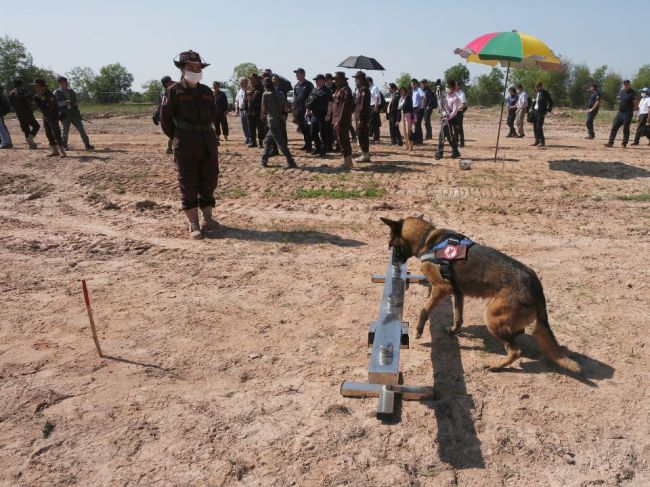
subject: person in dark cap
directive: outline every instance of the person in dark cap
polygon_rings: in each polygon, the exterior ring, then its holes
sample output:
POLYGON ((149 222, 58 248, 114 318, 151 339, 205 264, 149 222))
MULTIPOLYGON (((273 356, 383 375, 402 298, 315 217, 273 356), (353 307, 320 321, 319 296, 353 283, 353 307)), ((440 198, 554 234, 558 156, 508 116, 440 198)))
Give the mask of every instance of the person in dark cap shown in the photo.
POLYGON ((589 86, 590 95, 587 102, 586 113, 587 113, 586 120, 586 125, 588 133, 585 139, 595 139, 594 121, 598 113, 600 106, 601 98, 601 94, 598 88, 598 84, 594 83, 589 86))
POLYGON ((316 86, 309 96, 306 103, 307 112, 307 116, 311 118, 310 128, 311 132, 310 137, 315 147, 313 154, 319 157, 325 157, 328 145, 328 140, 327 125, 330 125, 326 120, 329 102, 333 96, 326 85, 326 79, 324 75, 320 74, 314 78, 316 86))
POLYGON ((59 113, 59 117, 63 126, 62 139, 64 149, 68 151, 68 137, 71 123, 78 131, 86 150, 93 150, 94 148, 90 143, 89 138, 85 130, 77 101, 77 97, 75 91, 69 87, 68 81, 65 77, 61 76, 57 79, 59 86, 54 92, 58 107, 59 113))
POLYGON ((219 169, 217 139, 213 125, 216 121, 216 108, 213 93, 209 87, 201 83, 203 69, 210 64, 205 63, 197 52, 186 51, 179 54, 174 63, 182 72, 181 81, 173 84, 166 90, 161 109, 161 126, 166 135, 173 138, 174 159, 176 164, 183 209, 189 223, 189 236, 193 239, 203 238, 199 218, 199 207, 204 220, 203 231, 210 231, 218 229, 220 224, 212 218, 212 211, 215 204, 214 192, 218 182, 219 169))
POLYGON ((294 86, 294 96, 292 109, 293 115, 293 121, 297 126, 298 131, 303 135, 304 144, 301 150, 308 152, 312 152, 312 143, 310 135, 310 131, 305 118, 306 112, 306 101, 314 87, 312 83, 305 78, 306 74, 304 68, 299 68, 293 71, 296 76, 297 82, 294 86))
POLYGON ((356 83, 355 112, 356 132, 361 154, 354 162, 370 162, 371 160, 369 149, 369 126, 371 109, 370 106, 370 92, 365 73, 359 70, 354 77, 356 83))
MULTIPOLYGON (((325 73, 325 86, 329 91, 331 96, 328 102, 328 108, 326 116, 325 131, 327 139, 323 141, 326 146, 326 152, 333 152, 336 140, 336 136, 332 122, 333 97, 337 89, 334 80, 334 78, 331 73, 325 73)), ((337 143, 336 151, 339 151, 337 143)))
POLYGON ((23 81, 16 78, 13 82, 14 88, 9 94, 10 102, 14 109, 20 125, 30 149, 36 149, 38 145, 34 142, 34 138, 40 129, 40 125, 36 120, 33 114, 32 106, 33 100, 32 96, 27 92, 23 86, 23 81))
POLYGON ((630 126, 632 121, 636 98, 636 94, 632 88, 629 80, 623 80, 623 89, 621 89, 618 96, 619 100, 619 110, 613 122, 608 142, 604 145, 607 147, 612 147, 618 131, 622 125, 623 127, 623 136, 622 147, 626 147, 629 140, 630 132, 630 126))
MULTIPOLYGON (((164 76, 161 80, 162 90, 160 96, 159 103, 152 117, 153 124, 159 126, 162 103, 166 91, 173 83, 173 79, 169 76, 164 76)), ((172 143, 173 145, 173 137, 168 137, 167 154, 172 154, 173 152, 172 143)))
POLYGON ((11 137, 9 132, 6 126, 4 121, 4 117, 11 111, 11 106, 9 100, 5 94, 2 84, 0 84, 0 149, 9 149, 13 147, 11 137))
POLYGON ((292 169, 297 167, 288 147, 288 140, 286 127, 287 107, 287 102, 285 94, 280 90, 275 88, 271 77, 264 77, 263 82, 264 90, 261 108, 262 114, 266 116, 269 129, 264 140, 264 150, 261 161, 262 167, 268 167, 268 160, 272 154, 273 150, 272 140, 276 146, 285 157, 287 162, 285 168, 292 169))
POLYGON ((42 113, 43 117, 42 121, 48 141, 52 150, 48 157, 53 157, 58 156, 62 158, 66 157, 66 155, 62 140, 61 131, 59 124, 59 113, 57 101, 54 95, 47 85, 44 79, 36 79, 33 84, 36 90, 36 94, 34 99, 37 106, 42 113))
POLYGON ((332 123, 335 130, 339 147, 343 157, 343 164, 339 167, 347 171, 353 167, 352 156, 351 158, 352 150, 350 140, 350 131, 353 108, 353 95, 344 72, 336 72, 334 78, 337 89, 333 99, 332 116, 332 123))
POLYGON ((227 142, 228 138, 229 132, 227 117, 229 106, 228 100, 225 92, 221 91, 221 84, 217 81, 213 81, 213 90, 215 98, 217 122, 215 125, 216 133, 218 141, 223 131, 224 138, 227 142))

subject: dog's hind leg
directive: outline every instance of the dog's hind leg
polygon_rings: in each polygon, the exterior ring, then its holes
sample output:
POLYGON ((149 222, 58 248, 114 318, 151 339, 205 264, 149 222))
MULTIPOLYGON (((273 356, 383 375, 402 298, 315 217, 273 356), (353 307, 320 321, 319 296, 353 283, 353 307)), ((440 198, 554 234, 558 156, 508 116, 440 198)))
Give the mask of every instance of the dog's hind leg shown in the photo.
POLYGON ((452 334, 457 334, 460 330, 463 324, 463 318, 464 296, 461 292, 455 291, 452 296, 453 298, 453 323, 451 329, 448 331, 452 334))
POLYGON ((507 354, 506 358, 493 361, 487 366, 492 371, 504 368, 516 361, 521 355, 521 350, 514 342, 515 337, 524 332, 527 324, 531 321, 534 316, 534 310, 518 303, 512 303, 507 295, 496 295, 488 304, 485 315, 486 323, 489 331, 497 340, 503 344, 506 350, 507 354))
POLYGON ((449 294, 449 292, 434 285, 431 289, 430 293, 421 311, 417 328, 416 338, 420 338, 423 333, 425 325, 429 318, 431 313, 443 298, 449 294))

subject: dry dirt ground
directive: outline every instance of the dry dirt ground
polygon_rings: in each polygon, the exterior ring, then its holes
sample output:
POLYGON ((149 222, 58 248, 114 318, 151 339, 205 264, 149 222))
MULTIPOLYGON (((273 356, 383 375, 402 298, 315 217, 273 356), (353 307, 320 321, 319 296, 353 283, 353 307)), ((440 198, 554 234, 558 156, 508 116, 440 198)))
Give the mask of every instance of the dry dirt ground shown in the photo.
MULTIPOLYGON (((547 120, 547 149, 530 148, 531 139, 503 139, 505 163, 490 162, 496 129, 494 111, 473 111, 466 116, 468 146, 463 152, 474 168, 462 172, 453 160, 434 161, 431 141, 411 153, 383 144, 372 147, 373 161, 348 174, 332 170, 339 158, 320 160, 299 153, 299 171, 284 171, 277 157, 267 171, 258 166, 259 149, 245 149, 234 117, 232 140, 222 144, 217 216, 225 228, 204 241, 189 241, 179 211, 173 158, 164 153, 166 141, 147 116, 95 117, 89 131, 97 152, 70 151, 68 159, 47 159, 44 134, 38 136, 42 149, 27 151, 14 119, 8 121, 17 149, 0 152, 0 385, 0 484, 8 486, 68 485, 281 486, 474 486, 517 485, 540 486, 650 485, 649 306, 650 203, 638 196, 650 192, 650 147, 604 149, 606 125, 599 125, 597 141, 585 141, 581 122, 555 112, 547 120), (544 283, 552 328, 584 370, 581 376, 569 376, 541 357, 529 334, 519 338, 525 357, 506 372, 487 372, 483 366, 503 350, 482 325, 483 302, 467 300, 464 332, 456 339, 444 334, 440 319, 402 355, 402 370, 407 384, 434 385, 436 400, 403 403, 394 421, 383 423, 374 418, 375 399, 345 399, 338 392, 343 379, 366 380, 369 351, 366 345, 367 325, 377 316, 382 286, 370 283, 370 275, 386 269, 388 233, 379 216, 400 217, 419 214, 510 254, 534 268, 544 283), (105 359, 99 359, 94 350, 80 288, 81 278, 87 278, 105 359), (334 189, 351 198, 335 199, 318 189, 334 189)), ((427 289, 413 287, 406 293, 405 318, 414 324, 427 289)), ((298 154, 299 138, 291 131, 291 148, 298 154)), ((82 147, 73 131, 70 145, 82 147)))

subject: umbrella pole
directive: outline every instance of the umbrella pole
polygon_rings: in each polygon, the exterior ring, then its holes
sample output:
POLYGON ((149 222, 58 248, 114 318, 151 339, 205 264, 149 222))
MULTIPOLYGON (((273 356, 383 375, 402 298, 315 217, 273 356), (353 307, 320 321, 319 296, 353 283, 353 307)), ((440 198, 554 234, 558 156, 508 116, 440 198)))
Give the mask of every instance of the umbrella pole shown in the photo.
POLYGON ((498 129, 497 140, 495 149, 495 153, 494 160, 496 164, 499 145, 501 128, 502 124, 502 120, 505 102, 505 98, 507 89, 509 75, 510 65, 510 61, 508 61, 503 94, 501 110, 499 124, 498 129))

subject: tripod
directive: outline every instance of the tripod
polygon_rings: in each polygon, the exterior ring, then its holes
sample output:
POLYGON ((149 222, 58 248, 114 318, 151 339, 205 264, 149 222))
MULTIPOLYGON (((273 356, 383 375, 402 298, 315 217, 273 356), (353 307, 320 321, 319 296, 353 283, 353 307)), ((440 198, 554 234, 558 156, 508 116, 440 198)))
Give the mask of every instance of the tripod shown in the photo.
POLYGON ((439 101, 438 108, 441 118, 438 146, 436 153, 436 159, 442 158, 442 155, 446 137, 445 130, 448 135, 450 143, 454 152, 457 152, 457 143, 454 143, 457 136, 453 127, 449 120, 449 113, 445 95, 442 91, 440 80, 437 80, 436 85, 436 95, 439 101))

